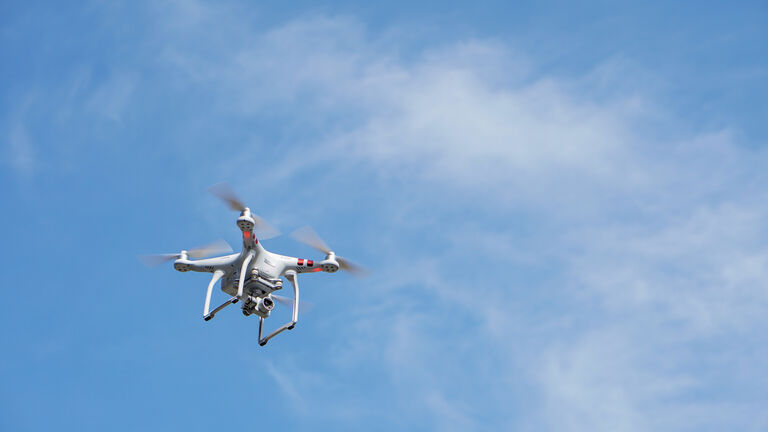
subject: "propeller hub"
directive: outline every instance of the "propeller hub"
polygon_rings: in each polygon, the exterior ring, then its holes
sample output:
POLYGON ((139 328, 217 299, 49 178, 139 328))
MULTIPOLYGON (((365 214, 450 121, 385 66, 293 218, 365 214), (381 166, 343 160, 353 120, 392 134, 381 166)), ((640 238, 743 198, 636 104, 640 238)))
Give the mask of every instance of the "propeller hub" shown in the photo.
POLYGON ((225 183, 219 183, 209 188, 210 192, 228 204, 231 209, 241 212, 237 224, 241 231, 256 231, 260 238, 264 239, 274 237, 280 234, 278 230, 257 215, 252 213, 250 209, 239 199, 229 185, 225 183))

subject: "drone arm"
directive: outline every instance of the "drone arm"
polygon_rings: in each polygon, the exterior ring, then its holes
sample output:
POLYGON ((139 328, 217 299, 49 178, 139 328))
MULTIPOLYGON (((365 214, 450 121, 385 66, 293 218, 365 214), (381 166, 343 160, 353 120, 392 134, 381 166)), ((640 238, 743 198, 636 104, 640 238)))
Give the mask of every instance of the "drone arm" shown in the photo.
POLYGON ((210 308, 210 302, 213 288, 216 283, 223 277, 224 273, 222 270, 216 270, 213 274, 211 281, 209 283, 207 290, 204 308, 204 317, 208 316, 210 308))
POLYGON ((320 260, 313 260, 284 256, 284 271, 286 274, 292 272, 297 274, 310 273, 329 271, 328 263, 337 266, 334 268, 338 269, 338 264, 334 261, 329 261, 328 259, 320 260))
POLYGON ((294 272, 287 272, 286 277, 293 286, 294 294, 294 298, 292 314, 292 320, 277 329, 266 337, 262 338, 263 332, 263 326, 264 318, 260 318, 259 325, 259 345, 264 346, 269 340, 285 330, 289 330, 293 329, 298 319, 299 297, 299 288, 296 273, 294 272))

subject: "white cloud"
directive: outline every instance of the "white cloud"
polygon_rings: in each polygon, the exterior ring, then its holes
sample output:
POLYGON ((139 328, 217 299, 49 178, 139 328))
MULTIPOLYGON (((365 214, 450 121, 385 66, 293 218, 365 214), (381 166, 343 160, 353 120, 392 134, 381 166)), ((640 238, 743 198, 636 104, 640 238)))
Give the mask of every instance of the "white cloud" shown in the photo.
POLYGON ((30 94, 20 102, 16 111, 11 117, 8 126, 7 144, 6 149, 8 162, 12 169, 20 176, 26 178, 33 174, 37 168, 37 150, 28 133, 26 115, 35 98, 34 94, 30 94))
POLYGON ((306 404, 304 400, 291 377, 287 375, 273 365, 272 363, 266 362, 265 365, 267 370, 285 396, 296 410, 303 412, 306 412, 306 404))
POLYGON ((450 45, 425 52, 414 62, 405 62, 387 42, 367 39, 364 30, 354 20, 319 18, 296 21, 261 35, 211 62, 176 52, 171 58, 181 63, 194 79, 214 85, 222 91, 222 102, 247 115, 302 106, 301 111, 316 115, 329 128, 340 131, 325 137, 323 145, 373 162, 378 168, 422 175, 449 181, 453 186, 488 187, 510 182, 531 196, 543 193, 542 188, 578 178, 591 184, 618 177, 618 172, 631 179, 624 155, 634 143, 623 112, 636 109, 635 101, 613 100, 610 105, 597 105, 568 94, 555 79, 530 79, 529 60, 513 55, 495 42, 471 41, 450 45))
POLYGON ((638 309, 671 320, 682 320, 697 331, 708 332, 728 331, 733 327, 746 330, 761 322, 768 307, 768 248, 764 242, 768 218, 761 203, 727 204, 696 207, 686 214, 675 213, 671 220, 656 224, 638 223, 593 229, 584 233, 578 240, 584 250, 582 254, 573 258, 575 276, 586 289, 595 291, 612 307, 634 310, 638 309))
POLYGON ((436 429, 443 431, 467 431, 478 430, 472 415, 467 412, 466 404, 460 401, 448 401, 443 394, 434 392, 427 395, 425 399, 435 419, 436 429))
POLYGON ((136 84, 136 79, 125 73, 116 73, 111 76, 94 90, 86 105, 90 110, 106 118, 116 122, 121 122, 126 108, 134 91, 136 84))
POLYGON ((9 144, 8 148, 10 153, 10 159, 12 167, 19 173, 23 175, 29 175, 35 170, 35 150, 29 138, 26 127, 21 120, 12 125, 12 127, 9 138, 9 144))

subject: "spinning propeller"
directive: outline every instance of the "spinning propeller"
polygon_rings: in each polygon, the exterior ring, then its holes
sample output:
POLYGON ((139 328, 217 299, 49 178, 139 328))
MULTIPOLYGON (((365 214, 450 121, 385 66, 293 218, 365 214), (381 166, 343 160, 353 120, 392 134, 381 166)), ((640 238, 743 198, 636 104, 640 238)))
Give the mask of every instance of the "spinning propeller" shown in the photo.
POLYGON ((243 216, 248 215, 253 219, 258 238, 267 239, 275 237, 281 233, 273 226, 260 217, 250 211, 237 196, 230 186, 226 183, 218 183, 208 189, 211 193, 229 205, 230 209, 240 211, 243 216))
MULTIPOLYGON (((207 245, 186 251, 187 256, 191 258, 202 258, 211 255, 233 252, 233 250, 227 242, 223 240, 219 240, 207 245)), ((145 265, 152 267, 157 266, 166 262, 180 258, 185 251, 174 254, 164 254, 144 255, 138 257, 145 265)))
POLYGON ((294 239, 311 247, 327 255, 334 255, 335 259, 339 264, 339 268, 346 271, 355 276, 359 277, 367 275, 370 272, 364 267, 360 266, 345 258, 336 255, 317 233, 310 226, 305 226, 296 230, 291 234, 294 239))
MULTIPOLYGON (((281 304, 290 308, 294 307, 293 306, 293 299, 272 293, 271 298, 281 304)), ((302 301, 299 301, 299 312, 307 312, 313 308, 314 304, 302 301)))

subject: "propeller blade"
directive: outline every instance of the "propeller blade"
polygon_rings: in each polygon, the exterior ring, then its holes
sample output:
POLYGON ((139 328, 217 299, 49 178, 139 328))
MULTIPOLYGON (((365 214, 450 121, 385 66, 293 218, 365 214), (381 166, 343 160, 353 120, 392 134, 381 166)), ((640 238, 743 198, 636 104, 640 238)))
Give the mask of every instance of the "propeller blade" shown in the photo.
POLYGON ((339 264, 340 269, 348 272, 352 275, 356 277, 362 277, 366 276, 370 274, 370 270, 353 262, 345 258, 336 256, 336 260, 339 264))
POLYGON ((224 201, 229 205, 232 210, 240 211, 241 212, 245 210, 245 206, 232 189, 227 183, 222 182, 214 185, 209 188, 209 192, 224 201))
POLYGON ((166 262, 179 258, 181 254, 156 254, 152 255, 141 255, 137 257, 142 263, 148 267, 155 267, 160 265, 166 262))
MULTIPOLYGON (((210 244, 187 251, 188 256, 191 258, 202 258, 211 255, 231 252, 233 251, 229 244, 223 240, 219 240, 210 244)), ((176 253, 174 254, 166 254, 140 255, 138 258, 142 263, 149 267, 155 267, 169 261, 177 259, 181 257, 181 253, 176 253)))
POLYGON ((276 237, 281 234, 279 230, 262 218, 252 213, 251 216, 253 219, 255 224, 254 228, 258 237, 262 239, 268 239, 276 237))
MULTIPOLYGON (((271 296, 274 300, 283 305, 292 308, 293 306, 293 299, 274 294, 271 294, 271 296)), ((307 312, 312 309, 314 305, 311 303, 299 301, 299 311, 303 313, 307 312)))
POLYGON ((206 256, 233 252, 233 250, 231 247, 225 240, 219 240, 204 246, 189 250, 187 255, 191 258, 202 258, 206 256))
POLYGON ((332 251, 330 248, 319 236, 312 228, 308 226, 304 226, 296 230, 291 234, 294 239, 311 247, 323 253, 328 254, 332 251))
MULTIPOLYGON (((305 226, 296 230, 291 234, 294 239, 311 247, 327 255, 331 253, 331 249, 310 226, 305 226)), ((356 264, 348 259, 342 257, 336 256, 336 259, 339 264, 341 270, 344 270, 357 277, 362 277, 367 275, 370 273, 368 269, 362 266, 356 264)))
MULTIPOLYGON (((214 195, 228 204, 231 209, 242 212, 245 211, 246 207, 242 201, 238 198, 236 194, 228 183, 223 182, 211 186, 208 190, 214 195)), ((251 212, 249 216, 254 220, 256 233, 259 238, 266 239, 272 238, 280 235, 280 231, 261 217, 251 212)))

